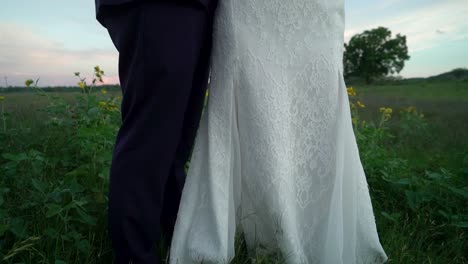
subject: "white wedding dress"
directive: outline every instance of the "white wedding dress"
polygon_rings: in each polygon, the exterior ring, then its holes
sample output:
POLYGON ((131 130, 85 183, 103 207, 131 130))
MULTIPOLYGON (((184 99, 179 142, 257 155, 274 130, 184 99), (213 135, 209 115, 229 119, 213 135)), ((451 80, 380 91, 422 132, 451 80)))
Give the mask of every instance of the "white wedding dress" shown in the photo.
POLYGON ((220 0, 215 21, 213 58, 209 101, 201 122, 183 195, 171 249, 170 264, 209 263, 228 263, 235 255, 235 236, 237 232, 243 232, 249 249, 265 248, 282 254, 288 264, 383 263, 387 259, 378 237, 370 197, 353 130, 348 97, 342 74, 342 58, 344 38, 344 0, 220 0))

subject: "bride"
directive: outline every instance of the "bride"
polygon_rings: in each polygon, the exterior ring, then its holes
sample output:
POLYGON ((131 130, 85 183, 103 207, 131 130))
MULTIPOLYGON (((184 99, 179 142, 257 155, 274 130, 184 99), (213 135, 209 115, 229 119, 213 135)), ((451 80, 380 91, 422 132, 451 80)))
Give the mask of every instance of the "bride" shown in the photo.
POLYGON ((280 252, 288 263, 300 264, 325 263, 383 263, 388 259, 378 239, 369 192, 352 127, 349 103, 343 78, 342 62, 344 21, 344 0, 221 0, 218 7, 215 28, 210 97, 198 134, 184 191, 171 248, 170 262, 176 264, 201 263, 228 263, 234 256, 235 232, 242 232, 250 249, 261 247, 280 252))

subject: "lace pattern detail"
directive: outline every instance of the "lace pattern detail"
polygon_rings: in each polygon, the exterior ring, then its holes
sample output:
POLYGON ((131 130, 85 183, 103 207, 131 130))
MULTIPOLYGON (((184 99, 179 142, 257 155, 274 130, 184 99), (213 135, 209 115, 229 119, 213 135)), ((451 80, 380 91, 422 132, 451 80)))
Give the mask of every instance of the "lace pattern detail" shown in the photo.
POLYGON ((379 242, 367 184, 353 132, 347 94, 342 75, 342 62, 344 19, 344 0, 271 0, 267 1, 247 0, 220 0, 215 27, 211 85, 208 106, 202 119, 182 200, 171 250, 171 263, 227 263, 234 257, 234 243, 236 231, 243 230, 249 248, 254 249, 261 245, 272 250, 279 250, 289 264, 342 263, 383 263, 387 258, 379 242))

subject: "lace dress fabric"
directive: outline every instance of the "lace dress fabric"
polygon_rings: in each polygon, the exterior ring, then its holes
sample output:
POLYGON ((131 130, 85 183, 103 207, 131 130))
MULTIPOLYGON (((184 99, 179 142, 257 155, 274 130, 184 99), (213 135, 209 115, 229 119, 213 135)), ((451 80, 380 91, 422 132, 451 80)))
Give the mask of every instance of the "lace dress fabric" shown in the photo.
POLYGON ((171 263, 228 263, 234 257, 236 232, 243 232, 249 249, 261 248, 281 252, 287 263, 295 264, 330 263, 382 263, 388 260, 378 238, 369 192, 352 127, 349 103, 342 73, 342 65, 344 22, 344 0, 220 0, 216 16, 210 95, 207 108, 202 118, 183 195, 171 249, 171 263))

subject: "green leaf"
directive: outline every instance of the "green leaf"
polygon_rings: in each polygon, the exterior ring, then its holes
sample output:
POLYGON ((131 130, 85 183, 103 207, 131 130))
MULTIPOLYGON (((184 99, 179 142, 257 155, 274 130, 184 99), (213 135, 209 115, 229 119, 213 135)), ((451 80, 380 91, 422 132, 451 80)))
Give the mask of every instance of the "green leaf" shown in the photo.
POLYGON ((92 107, 94 108, 90 108, 88 112, 88 116, 89 115, 94 117, 99 115, 101 111, 100 110, 98 107, 92 107))
POLYGON ((32 179, 32 184, 35 189, 42 193, 44 193, 45 188, 45 184, 36 179, 32 179))
POLYGON ((107 168, 103 170, 98 174, 98 177, 102 179, 107 180, 109 179, 109 169, 107 168))
POLYGON ((397 180, 393 181, 392 182, 392 183, 400 185, 409 185, 411 184, 411 180, 408 178, 404 178, 402 179, 397 180))
POLYGON ((25 222, 22 218, 13 218, 10 225, 10 231, 18 237, 21 238, 26 238, 27 236, 27 231, 26 227, 25 222))
POLYGON ((67 177, 81 177, 88 176, 90 173, 90 169, 91 171, 89 164, 84 164, 77 168, 72 171, 71 171, 67 173, 66 174, 67 177))
POLYGON ((426 174, 430 179, 439 180, 439 179, 443 179, 444 177, 445 176, 437 172, 433 172, 427 171, 426 174))
POLYGON ((439 215, 440 214, 448 220, 450 220, 450 215, 446 212, 442 210, 438 210, 439 215))
POLYGON ((393 222, 397 222, 398 218, 399 218, 400 214, 396 213, 392 214, 388 214, 387 212, 382 211, 381 214, 387 219, 393 222))
POLYGON ((90 250, 91 250, 91 246, 88 240, 84 239, 82 240, 81 240, 76 243, 76 248, 77 246, 78 250, 85 254, 89 254, 90 250))
POLYGON ((447 186, 448 188, 449 189, 454 193, 459 195, 465 198, 466 199, 468 199, 468 188, 466 187, 462 189, 456 188, 457 187, 447 186))
POLYGON ((21 161, 28 160, 28 155, 25 153, 14 154, 4 153, 6 154, 2 154, 2 157, 8 160, 14 161, 17 162, 21 161))
POLYGON ((80 217, 79 221, 86 224, 95 226, 94 225, 96 224, 96 219, 90 215, 85 212, 85 211, 78 209, 77 211, 80 216, 80 217))
POLYGON ((69 184, 70 191, 75 194, 76 193, 80 193, 84 191, 85 191, 85 189, 82 185, 77 182, 76 178, 73 178, 69 184))
POLYGON ((9 191, 9 189, 7 188, 0 188, 0 204, 1 206, 4 202, 3 194, 8 193, 9 191))
POLYGON ((45 217, 50 218, 59 214, 63 211, 63 208, 60 206, 56 204, 52 204, 48 205, 48 210, 45 217))
POLYGON ((61 235, 62 240, 70 242, 71 240, 72 242, 72 237, 68 234, 64 234, 66 235, 61 235))
POLYGON ((58 236, 59 234, 57 230, 53 228, 47 228, 44 232, 45 235, 49 237, 54 238, 58 236))
POLYGON ((405 195, 407 199, 408 204, 412 210, 416 211, 416 210, 419 206, 421 202, 421 199, 420 194, 412 191, 406 190, 405 193, 405 195))
POLYGON ((3 236, 8 229, 9 228, 8 225, 1 223, 0 224, 0 237, 3 236))
POLYGON ((463 221, 465 222, 458 222, 452 224, 455 226, 464 228, 468 228, 468 221, 463 221))

